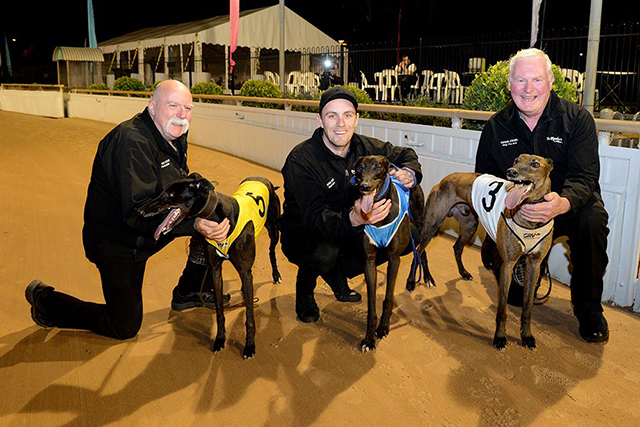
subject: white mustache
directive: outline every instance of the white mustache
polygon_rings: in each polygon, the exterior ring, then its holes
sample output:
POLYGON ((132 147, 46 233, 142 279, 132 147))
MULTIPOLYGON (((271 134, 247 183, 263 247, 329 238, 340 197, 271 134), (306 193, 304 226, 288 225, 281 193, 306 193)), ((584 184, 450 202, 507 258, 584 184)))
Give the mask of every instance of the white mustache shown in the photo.
POLYGON ((189 121, 186 119, 181 119, 177 117, 173 116, 175 117, 170 118, 165 127, 165 131, 168 135, 170 132, 170 128, 172 125, 175 126, 182 126, 183 128, 182 135, 189 131, 189 121))

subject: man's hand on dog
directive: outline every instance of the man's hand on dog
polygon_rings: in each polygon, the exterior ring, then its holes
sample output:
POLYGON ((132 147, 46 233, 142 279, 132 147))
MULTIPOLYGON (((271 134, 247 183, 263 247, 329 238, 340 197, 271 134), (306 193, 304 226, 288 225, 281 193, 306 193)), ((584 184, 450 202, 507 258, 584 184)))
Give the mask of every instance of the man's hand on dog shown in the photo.
POLYGON ((524 204, 521 208, 521 213, 523 218, 528 221, 540 223, 545 223, 557 216, 565 213, 569 211, 571 207, 568 199, 560 196, 555 192, 551 192, 544 196, 545 202, 543 202, 532 204, 524 204))
POLYGON ((227 236, 229 232, 230 228, 230 224, 228 218, 225 218, 222 222, 218 223, 217 222, 201 218, 196 218, 194 225, 194 228, 199 232, 206 238, 210 240, 219 241, 223 241, 227 236))
POLYGON ((404 169, 399 169, 397 170, 391 170, 390 173, 397 179, 402 183, 405 188, 412 188, 415 184, 414 176, 408 171, 404 169))
POLYGON ((390 199, 383 199, 374 203, 370 213, 363 213, 361 210, 361 198, 355 201, 353 209, 350 211, 349 216, 352 226, 355 227, 367 224, 374 224, 384 219, 389 214, 392 204, 390 199))

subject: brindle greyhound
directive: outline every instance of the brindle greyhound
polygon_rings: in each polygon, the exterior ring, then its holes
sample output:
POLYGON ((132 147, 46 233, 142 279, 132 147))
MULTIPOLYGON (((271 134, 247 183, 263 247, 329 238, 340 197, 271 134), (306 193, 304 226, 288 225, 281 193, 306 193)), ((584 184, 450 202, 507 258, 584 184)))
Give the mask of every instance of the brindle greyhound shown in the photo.
MULTIPOLYGON (((402 205, 408 205, 410 219, 401 210, 401 197, 406 197, 391 183, 389 171, 390 167, 389 161, 383 156, 366 156, 359 158, 355 166, 355 182, 362 195, 361 209, 365 217, 370 212, 374 202, 381 199, 389 199, 393 202, 390 212, 386 218, 374 225, 375 228, 381 228, 385 231, 397 227, 395 234, 390 233, 392 237, 387 236, 384 242, 379 242, 377 238, 370 237, 371 229, 367 226, 363 235, 363 244, 366 257, 365 272, 365 279, 367 287, 368 308, 366 336, 360 345, 361 351, 375 350, 375 336, 381 339, 388 335, 391 312, 393 307, 394 289, 400 263, 400 256, 410 243, 411 235, 411 226, 410 221, 422 232, 424 217, 424 195, 421 187, 417 185, 411 188, 408 203, 403 201, 402 205), (385 250, 388 257, 387 278, 387 285, 382 315, 378 327, 374 330, 377 321, 376 308, 376 292, 377 280, 376 257, 378 250, 385 250)), ((412 270, 407 282, 415 283, 412 270)), ((423 252, 422 258, 426 263, 426 257, 423 252)))
MULTIPOLYGON (((463 265, 461 256, 465 245, 474 236, 478 223, 478 215, 493 214, 498 223, 482 220, 483 225, 488 234, 494 234, 498 251, 503 261, 500 273, 498 307, 493 345, 498 349, 506 348, 506 317, 507 297, 514 267, 520 257, 525 256, 526 266, 523 308, 521 318, 521 337, 523 346, 533 349, 536 345, 530 326, 535 285, 538 281, 541 263, 549 251, 553 237, 553 221, 543 225, 529 222, 522 217, 519 207, 523 204, 540 202, 550 190, 551 183, 549 175, 553 167, 552 161, 538 156, 525 154, 516 158, 512 167, 506 171, 508 182, 492 176, 475 173, 454 173, 447 176, 432 189, 427 199, 425 223, 419 251, 423 251, 434 236, 447 216, 454 216, 460 224, 460 234, 454 245, 454 252, 459 272, 464 280, 471 280, 472 276, 463 265), (483 196, 478 184, 486 179, 488 190, 483 196)), ((425 261, 425 284, 436 285, 425 261)))
MULTIPOLYGON (((170 211, 155 233, 156 241, 162 233, 166 234, 185 218, 200 217, 220 222, 227 217, 230 223, 229 237, 233 234, 239 220, 240 206, 236 197, 238 193, 231 197, 215 191, 212 184, 197 173, 193 173, 185 179, 179 180, 170 185, 156 198, 146 203, 138 209, 139 213, 146 217, 170 211)), ((228 247, 228 258, 240 275, 246 310, 246 341, 242 358, 251 358, 255 353, 255 325, 253 305, 253 285, 252 268, 255 258, 255 247, 256 229, 253 221, 249 220, 234 241, 228 247)), ((280 202, 273 185, 269 180, 259 177, 245 178, 243 183, 256 182, 263 184, 268 192, 268 201, 263 197, 249 192, 245 195, 250 197, 257 206, 257 211, 260 217, 266 216, 266 226, 271 240, 269 252, 272 269, 273 283, 281 283, 281 277, 276 264, 275 249, 279 239, 277 221, 280 215, 280 202)), ((222 264, 225 258, 221 257, 213 244, 207 244, 207 262, 211 270, 204 280, 214 289, 217 325, 217 334, 212 346, 214 353, 225 347, 225 319, 223 310, 222 275, 222 264)), ((192 238, 205 239, 198 232, 192 238)))

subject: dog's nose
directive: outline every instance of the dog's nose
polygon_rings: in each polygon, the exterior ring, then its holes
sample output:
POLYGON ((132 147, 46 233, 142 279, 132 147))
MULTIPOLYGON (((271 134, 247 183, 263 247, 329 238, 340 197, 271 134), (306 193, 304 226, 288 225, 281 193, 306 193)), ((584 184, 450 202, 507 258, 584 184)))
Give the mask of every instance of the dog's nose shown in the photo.
POLYGON ((506 172, 506 174, 507 178, 512 179, 514 179, 518 177, 519 173, 515 168, 509 168, 506 172))
POLYGON ((369 184, 365 183, 361 183, 360 188, 361 191, 368 192, 373 190, 373 187, 369 184))

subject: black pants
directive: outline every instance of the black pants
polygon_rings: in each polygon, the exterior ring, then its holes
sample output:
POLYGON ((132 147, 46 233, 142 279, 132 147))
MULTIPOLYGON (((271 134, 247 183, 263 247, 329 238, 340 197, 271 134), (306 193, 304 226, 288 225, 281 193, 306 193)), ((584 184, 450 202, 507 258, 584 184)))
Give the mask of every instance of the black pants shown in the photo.
MULTIPOLYGON (((64 328, 90 330, 98 334, 118 339, 126 339, 134 337, 139 331, 143 317, 142 288, 146 262, 105 262, 96 264, 100 273, 105 304, 101 304, 83 301, 69 295, 60 292, 54 291, 41 301, 46 313, 47 319, 52 321, 56 327, 64 328)), ((188 261, 178 284, 181 294, 199 290, 208 267, 188 261)))
MULTIPOLYGON (((332 239, 309 230, 299 228, 293 229, 282 228, 281 246, 282 250, 289 261, 298 266, 298 270, 296 286, 296 292, 313 293, 318 276, 322 276, 329 283, 337 277, 341 276, 352 278, 364 273, 366 259, 362 245, 363 233, 339 239, 332 239)), ((378 251, 375 264, 380 265, 388 260, 385 251, 378 251)), ((410 243, 402 254, 403 256, 413 250, 410 243)), ((412 234, 417 235, 417 229, 412 225, 412 234)))
MULTIPOLYGON (((586 204, 573 215, 556 217, 554 223, 554 239, 563 236, 567 236, 570 250, 570 258, 573 269, 570 283, 571 291, 571 298, 575 311, 603 311, 601 303, 603 288, 603 278, 608 261, 608 257, 606 253, 608 229, 608 215, 601 200, 593 196, 586 204)), ((492 256, 485 253, 494 249, 496 244, 483 245, 483 259, 492 256)), ((500 257, 493 257, 496 262, 501 262, 500 257)))

